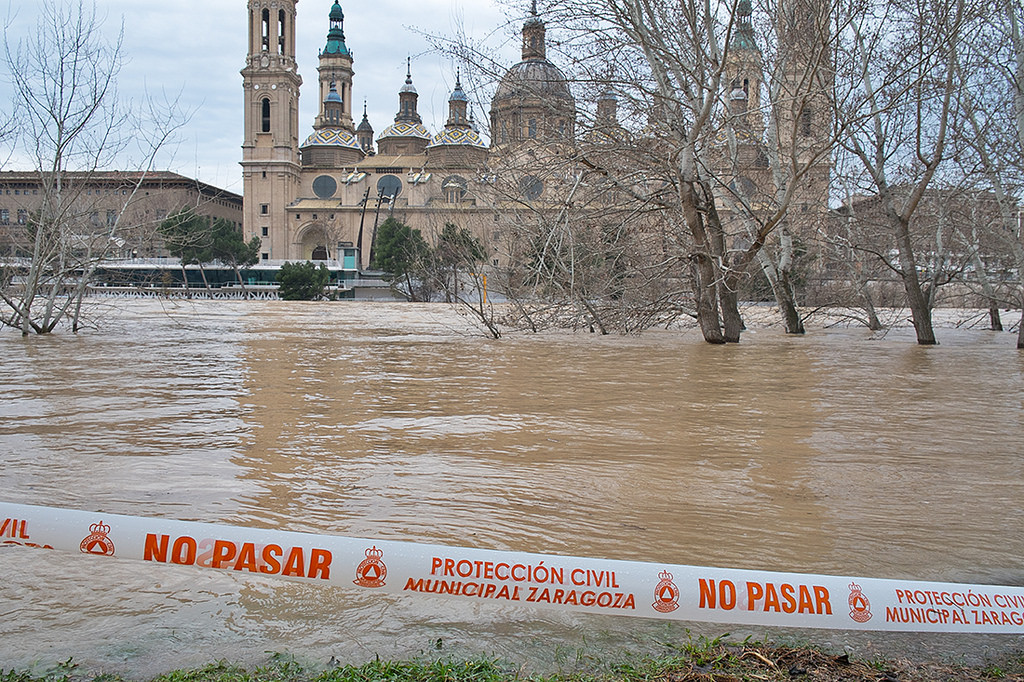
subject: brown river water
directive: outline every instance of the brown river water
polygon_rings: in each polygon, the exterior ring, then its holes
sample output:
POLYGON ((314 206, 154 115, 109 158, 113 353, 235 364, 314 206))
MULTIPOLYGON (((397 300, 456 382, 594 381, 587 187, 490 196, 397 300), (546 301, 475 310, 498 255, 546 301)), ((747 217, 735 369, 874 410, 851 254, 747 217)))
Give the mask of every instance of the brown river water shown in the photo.
MULTIPOLYGON (((488 340, 450 307, 376 303, 190 302, 129 301, 100 308, 98 331, 25 339, 10 330, 0 332, 0 499, 10 502, 351 536, 653 562, 976 583, 1024 585, 1024 357, 1011 334, 943 329, 938 348, 919 348, 904 330, 874 340, 864 329, 819 330, 794 339, 775 329, 749 331, 739 346, 708 347, 694 331, 655 331, 639 337, 547 334, 488 340)), ((222 659, 251 663, 281 651, 320 664, 443 653, 502 657, 536 671, 565 670, 629 652, 658 652, 701 635, 811 642, 865 657, 883 655, 976 662, 983 656, 1024 649, 1024 637, 789 631, 575 614, 449 601, 437 596, 368 596, 359 590, 276 581, 227 573, 12 547, 0 550, 0 668, 44 667, 71 657, 85 668, 143 676, 222 659)))

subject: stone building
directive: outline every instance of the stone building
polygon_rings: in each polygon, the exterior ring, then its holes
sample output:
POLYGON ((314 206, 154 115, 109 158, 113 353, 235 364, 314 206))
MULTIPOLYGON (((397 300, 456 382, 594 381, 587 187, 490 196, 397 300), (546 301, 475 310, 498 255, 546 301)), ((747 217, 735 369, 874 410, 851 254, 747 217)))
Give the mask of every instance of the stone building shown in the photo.
MULTIPOLYGON (((79 239, 86 239, 90 233, 109 232, 108 228, 117 225, 111 258, 146 258, 167 256, 156 229, 169 214, 189 208, 201 215, 224 219, 241 229, 243 200, 241 196, 171 172, 98 171, 94 172, 70 172, 62 175, 62 202, 73 214, 70 218, 79 239)), ((38 211, 47 196, 39 173, 10 171, 0 173, 0 257, 31 256, 27 227, 32 215, 38 211)))
MULTIPOLYGON (((510 256, 500 239, 504 215, 521 207, 515 193, 531 202, 557 196, 560 185, 571 181, 573 147, 579 143, 577 102, 563 72, 547 58, 547 31, 534 2, 522 29, 522 60, 508 69, 498 83, 489 107, 490 140, 485 142, 469 112, 469 100, 458 76, 449 100, 449 115, 443 129, 433 135, 422 122, 410 63, 404 83, 396 84, 398 110, 393 121, 376 136, 365 110, 358 126, 353 114, 355 61, 345 38, 343 9, 337 0, 329 10, 327 40, 319 55, 317 94, 321 105, 308 134, 298 119, 301 82, 296 63, 295 26, 297 0, 249 0, 249 50, 242 73, 245 106, 243 154, 244 236, 262 238, 261 258, 268 264, 290 260, 329 260, 346 270, 362 270, 370 264, 375 227, 391 214, 421 232, 429 242, 449 223, 470 229, 482 243, 495 266, 510 256)), ((735 187, 750 186, 763 193, 772 179, 763 141, 766 134, 760 98, 763 89, 761 55, 752 27, 750 0, 741 1, 729 72, 729 104, 740 144, 738 154, 721 173, 731 176, 735 187)), ((795 205, 823 213, 827 207, 828 168, 826 163, 803 179, 795 205)), ((812 150, 825 112, 803 107, 787 114, 800 124, 787 127, 801 137, 793 147, 812 150)), ((616 129, 616 100, 610 91, 597 98, 594 134, 616 129)), ((797 83, 802 75, 796 71, 786 77, 797 83)))
POLYGON ((498 263, 500 250, 495 247, 495 212, 502 210, 495 201, 489 169, 497 156, 514 152, 519 143, 573 139, 577 109, 564 74, 546 58, 544 23, 533 9, 523 28, 522 61, 508 70, 491 103, 491 128, 499 133, 488 145, 470 114, 470 102, 458 76, 449 100, 449 116, 442 130, 433 135, 424 125, 417 109, 418 97, 410 66, 397 92, 398 108, 394 120, 376 136, 365 111, 358 127, 352 115, 354 60, 345 38, 343 10, 337 0, 331 8, 326 43, 319 56, 318 76, 319 110, 308 136, 301 135, 297 112, 301 82, 295 59, 296 0, 254 0, 249 3, 250 24, 249 51, 242 74, 245 97, 244 137, 242 161, 245 203, 244 228, 246 240, 255 235, 263 239, 262 260, 326 260, 340 262, 345 270, 368 268, 375 227, 390 214, 422 232, 429 241, 447 222, 473 231, 498 263))

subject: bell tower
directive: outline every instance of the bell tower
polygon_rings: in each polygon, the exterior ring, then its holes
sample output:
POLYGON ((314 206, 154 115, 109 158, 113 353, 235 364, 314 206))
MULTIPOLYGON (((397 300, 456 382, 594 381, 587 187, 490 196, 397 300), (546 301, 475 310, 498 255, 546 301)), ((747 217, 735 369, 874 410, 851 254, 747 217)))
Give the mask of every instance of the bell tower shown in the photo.
MULTIPOLYGON (((775 19, 778 42, 778 81, 774 98, 778 103, 778 136, 781 148, 799 164, 809 164, 829 149, 833 128, 832 122, 834 74, 831 66, 833 62, 830 20, 830 4, 821 0, 784 0, 775 19)), ((811 166, 795 188, 793 204, 797 223, 803 223, 810 229, 827 215, 831 167, 831 158, 826 155, 811 166)))
POLYGON ((318 129, 326 124, 323 104, 334 90, 341 103, 338 121, 334 127, 339 127, 350 132, 354 132, 352 107, 353 63, 353 54, 346 44, 344 30, 344 14, 339 2, 335 0, 329 14, 329 29, 326 45, 320 53, 318 67, 321 110, 313 126, 318 129))
POLYGON ((246 240, 254 236, 262 237, 261 257, 265 259, 285 259, 289 257, 285 207, 296 197, 299 190, 298 112, 299 92, 302 80, 297 70, 295 38, 296 0, 248 0, 249 36, 246 64, 242 70, 244 99, 244 131, 242 167, 243 171, 243 229, 246 240))

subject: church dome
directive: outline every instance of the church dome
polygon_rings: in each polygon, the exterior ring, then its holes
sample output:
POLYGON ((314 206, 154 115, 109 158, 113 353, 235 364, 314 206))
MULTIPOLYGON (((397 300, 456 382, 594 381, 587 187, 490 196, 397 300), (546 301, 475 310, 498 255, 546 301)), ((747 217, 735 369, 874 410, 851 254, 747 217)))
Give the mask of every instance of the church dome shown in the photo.
POLYGON ((378 137, 378 141, 389 138, 412 137, 427 140, 431 140, 431 135, 423 124, 404 121, 398 121, 386 128, 378 137))
POLYGON ((478 147, 482 148, 487 146, 478 133, 471 128, 447 128, 434 137, 429 147, 450 146, 465 146, 478 147))
POLYGON ((555 98, 574 102, 566 77, 559 68, 546 59, 531 59, 519 63, 511 67, 501 80, 492 101, 496 103, 506 101, 539 98, 544 99, 555 98))
POLYGON ((355 134, 346 130, 337 128, 326 128, 315 132, 308 137, 301 148, 316 147, 339 147, 355 149, 362 149, 355 134))

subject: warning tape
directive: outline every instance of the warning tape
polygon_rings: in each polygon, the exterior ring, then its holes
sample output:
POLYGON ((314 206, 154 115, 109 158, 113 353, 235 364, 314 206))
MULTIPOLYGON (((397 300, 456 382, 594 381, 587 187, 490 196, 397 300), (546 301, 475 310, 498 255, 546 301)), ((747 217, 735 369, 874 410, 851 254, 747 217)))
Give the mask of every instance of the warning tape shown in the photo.
POLYGON ((420 593, 513 606, 536 606, 593 613, 677 620, 789 627, 864 630, 1024 634, 1024 588, 1018 587, 893 580, 701 567, 472 549, 394 541, 384 541, 119 515, 0 503, 0 546, 26 546, 140 560, 152 563, 187 565, 341 586, 379 593, 420 593))

